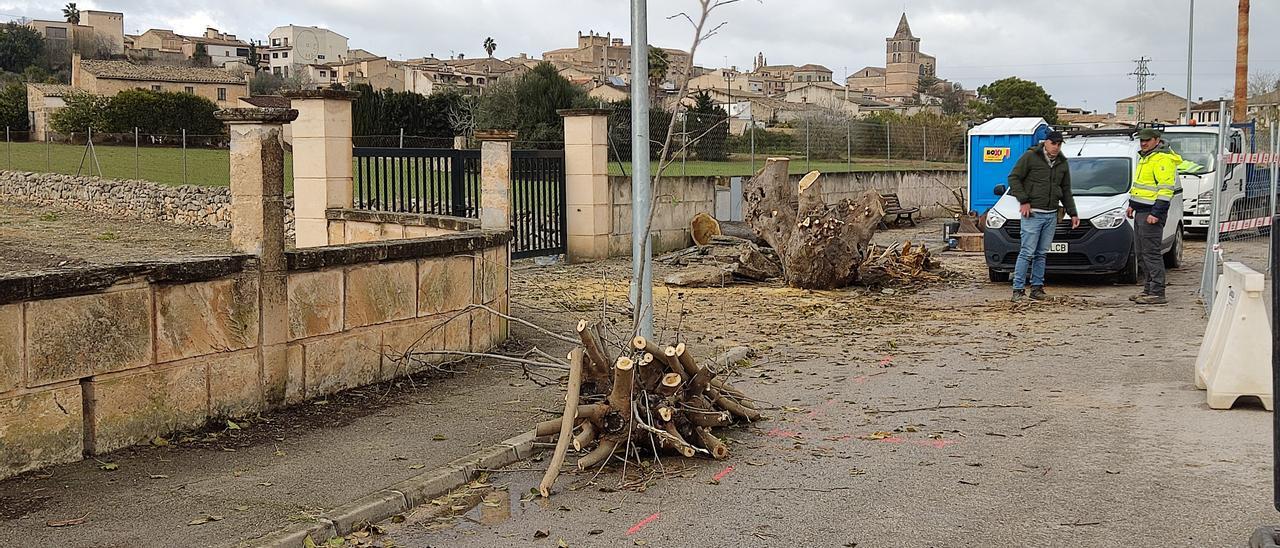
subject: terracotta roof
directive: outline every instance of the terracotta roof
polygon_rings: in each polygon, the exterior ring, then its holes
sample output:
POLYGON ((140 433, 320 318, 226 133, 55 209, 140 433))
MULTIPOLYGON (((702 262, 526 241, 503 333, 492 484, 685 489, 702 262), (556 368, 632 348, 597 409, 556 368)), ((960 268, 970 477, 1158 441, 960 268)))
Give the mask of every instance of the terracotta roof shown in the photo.
POLYGON ((60 97, 65 96, 74 90, 72 86, 60 84, 29 83, 28 86, 35 89, 46 97, 60 97))
POLYGON ((291 99, 277 95, 256 95, 258 96, 242 97, 240 100, 259 108, 291 108, 291 99))
POLYGON ((233 74, 221 68, 186 67, 163 65, 139 65, 128 61, 108 60, 81 60, 81 70, 98 78, 124 80, 176 82, 185 83, 207 83, 244 84, 245 80, 242 75, 233 74))

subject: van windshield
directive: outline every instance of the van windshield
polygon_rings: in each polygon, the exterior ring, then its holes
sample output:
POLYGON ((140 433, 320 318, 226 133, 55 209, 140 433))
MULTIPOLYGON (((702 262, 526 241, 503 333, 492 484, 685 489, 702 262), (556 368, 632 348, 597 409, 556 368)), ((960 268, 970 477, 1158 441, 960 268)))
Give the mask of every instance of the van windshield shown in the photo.
POLYGON ((1119 157, 1072 157, 1069 162, 1072 191, 1075 196, 1111 196, 1128 192, 1132 179, 1131 159, 1119 157))
POLYGON ((1216 135, 1204 133, 1165 133, 1163 137, 1173 150, 1183 158, 1184 164, 1179 169, 1186 173, 1199 174, 1212 172, 1215 168, 1215 152, 1218 144, 1216 135))

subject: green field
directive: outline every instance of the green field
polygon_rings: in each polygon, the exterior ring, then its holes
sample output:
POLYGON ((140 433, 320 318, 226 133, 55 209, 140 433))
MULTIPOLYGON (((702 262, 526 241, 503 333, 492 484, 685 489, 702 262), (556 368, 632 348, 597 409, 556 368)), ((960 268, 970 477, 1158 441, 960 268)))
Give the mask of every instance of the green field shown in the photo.
MULTIPOLYGON (((140 179, 170 185, 228 186, 229 182, 228 150, 191 148, 184 151, 179 148, 112 146, 94 146, 102 177, 113 179, 140 179)), ((97 175, 98 171, 91 157, 85 157, 85 146, 78 145, 15 142, 6 144, 0 150, 0 169, 69 174, 97 175)), ((790 167, 791 173, 804 173, 812 169, 827 173, 930 169, 963 169, 963 164, 953 163, 858 158, 851 164, 844 161, 806 161, 802 158, 793 158, 790 167)), ((664 176, 749 176, 762 166, 766 156, 759 156, 754 164, 748 160, 738 159, 722 162, 691 161, 686 163, 674 162, 668 166, 664 176)), ((631 173, 631 163, 609 162, 609 174, 617 176, 631 173)), ((292 190, 292 157, 286 152, 285 181, 287 192, 292 190)), ((653 162, 650 170, 657 171, 657 162, 653 162)), ((406 170, 412 172, 413 168, 407 165, 406 170)))
MULTIPOLYGON (((98 162, 96 167, 91 156, 86 158, 84 145, 13 142, 0 147, 0 166, 11 170, 71 174, 98 175, 97 165, 101 167, 101 176, 112 179, 140 179, 170 185, 191 184, 205 186, 227 186, 229 182, 229 154, 228 150, 191 148, 185 150, 185 170, 184 165, 184 151, 180 148, 143 147, 136 149, 130 146, 94 146, 98 162)), ((292 189, 292 159, 286 154, 285 170, 286 188, 292 189)))
MULTIPOLYGON (((909 170, 964 169, 964 164, 902 160, 893 160, 886 163, 885 159, 858 158, 851 164, 845 161, 813 161, 807 162, 802 158, 791 158, 789 171, 794 174, 800 174, 815 170, 825 173, 884 171, 897 170, 909 170)), ((753 165, 749 160, 734 160, 723 162, 690 161, 683 164, 676 160, 667 167, 664 176, 750 176, 764 165, 765 157, 760 156, 753 165)), ((619 163, 613 160, 609 165, 609 174, 614 176, 631 175, 631 162, 619 163)), ((651 162, 651 173, 657 172, 658 162, 651 162)))

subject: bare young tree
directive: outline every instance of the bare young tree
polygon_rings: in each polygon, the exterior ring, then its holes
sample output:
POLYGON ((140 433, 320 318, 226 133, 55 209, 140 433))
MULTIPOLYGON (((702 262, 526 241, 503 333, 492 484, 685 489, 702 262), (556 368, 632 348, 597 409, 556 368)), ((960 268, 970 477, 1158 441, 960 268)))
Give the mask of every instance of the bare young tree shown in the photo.
MULTIPOLYGON (((683 101, 688 94, 689 81, 697 51, 702 42, 716 35, 720 29, 726 25, 726 20, 710 26, 709 22, 712 12, 721 7, 738 2, 738 0, 697 0, 699 8, 694 17, 683 11, 667 18, 676 19, 683 18, 689 22, 693 28, 693 39, 689 51, 688 61, 679 75, 680 83, 673 114, 678 115, 689 108, 683 101)), ((671 166, 676 156, 671 150, 676 124, 670 123, 667 128, 659 157, 659 164, 651 182, 650 195, 655 197, 651 203, 640 232, 631 237, 649 238, 658 203, 656 195, 659 184, 667 168, 671 166)), ((653 310, 643 310, 639 303, 633 303, 633 334, 639 334, 641 318, 653 310)), ((640 261, 640 271, 634 274, 634 279, 641 280, 645 278, 645 269, 650 268, 650 261, 640 261)))

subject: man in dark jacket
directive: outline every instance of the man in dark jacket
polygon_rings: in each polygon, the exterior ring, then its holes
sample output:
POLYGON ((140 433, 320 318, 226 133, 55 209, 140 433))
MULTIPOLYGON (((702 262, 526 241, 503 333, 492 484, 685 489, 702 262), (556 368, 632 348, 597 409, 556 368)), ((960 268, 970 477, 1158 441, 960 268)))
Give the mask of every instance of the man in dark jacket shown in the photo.
POLYGON ((1078 227, 1080 221, 1073 197, 1068 163, 1066 157, 1060 154, 1063 135, 1053 130, 1040 144, 1028 149, 1018 160, 1008 178, 1010 194, 1020 202, 1020 224, 1021 240, 1013 280, 1013 302, 1022 301, 1026 296, 1025 287, 1030 270, 1031 300, 1045 299, 1044 284, 1046 254, 1051 246, 1059 216, 1059 207, 1064 208, 1071 219, 1073 228, 1078 227))

